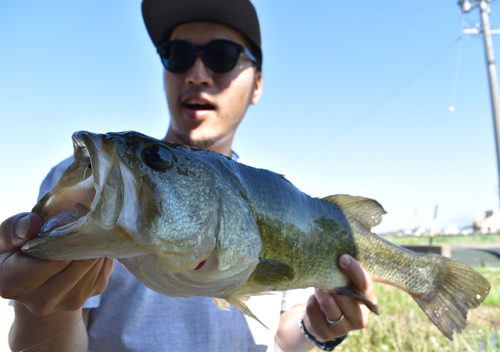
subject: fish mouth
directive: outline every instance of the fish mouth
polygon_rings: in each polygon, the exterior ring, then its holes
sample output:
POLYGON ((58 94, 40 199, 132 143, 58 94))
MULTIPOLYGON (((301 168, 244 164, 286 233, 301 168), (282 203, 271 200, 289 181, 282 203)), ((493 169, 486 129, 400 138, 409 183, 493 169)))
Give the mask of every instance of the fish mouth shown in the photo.
POLYGON ((41 258, 60 259, 70 259, 75 256, 78 260, 103 256, 102 250, 93 250, 100 247, 99 243, 105 247, 110 247, 110 236, 103 235, 115 227, 123 207, 123 192, 124 184, 114 143, 104 135, 99 135, 84 131, 73 133, 74 162, 66 169, 57 183, 35 206, 32 211, 42 219, 42 227, 39 237, 25 244, 21 249, 27 254, 41 258), (84 253, 92 245, 92 253, 84 253))

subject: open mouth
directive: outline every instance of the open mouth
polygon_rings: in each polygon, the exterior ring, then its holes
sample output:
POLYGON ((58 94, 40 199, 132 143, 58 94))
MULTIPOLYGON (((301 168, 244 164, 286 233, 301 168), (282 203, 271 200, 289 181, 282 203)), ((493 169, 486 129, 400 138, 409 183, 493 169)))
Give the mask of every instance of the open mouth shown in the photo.
POLYGON ((183 103, 184 106, 189 109, 199 111, 215 110, 215 106, 211 103, 208 101, 204 99, 189 99, 183 103))
POLYGON ((207 104, 197 104, 185 103, 184 106, 185 106, 189 109, 196 110, 215 110, 215 108, 213 105, 207 104))
POLYGON ((84 217, 90 212, 90 207, 87 205, 80 202, 73 203, 73 209, 69 208, 65 208, 60 211, 55 215, 46 219, 42 226, 41 230, 40 237, 47 236, 57 229, 63 229, 66 225, 75 223, 75 222, 84 217))
POLYGON ((107 138, 82 131, 73 134, 74 156, 74 161, 64 172, 54 186, 35 206, 32 211, 41 217, 42 225, 40 236, 26 243, 21 249, 28 255, 44 259, 60 259, 65 260, 86 259, 112 255, 111 247, 117 242, 117 238, 109 235, 116 224, 123 206, 123 180, 117 160, 114 143, 107 138))
POLYGON ((89 132, 78 132, 73 135, 74 153, 74 162, 66 169, 57 183, 33 208, 33 212, 38 214, 42 221, 41 236, 47 236, 55 232, 64 231, 94 210, 101 196, 99 185, 105 184, 109 176, 109 172, 113 165, 112 156, 108 153, 97 153, 97 149, 103 150, 110 149, 93 139, 89 132))

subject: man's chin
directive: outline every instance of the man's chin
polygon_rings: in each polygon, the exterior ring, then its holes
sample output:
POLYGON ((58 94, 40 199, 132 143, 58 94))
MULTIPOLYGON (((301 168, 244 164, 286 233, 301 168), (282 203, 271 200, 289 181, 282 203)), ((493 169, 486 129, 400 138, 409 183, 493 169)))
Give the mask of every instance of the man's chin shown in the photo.
POLYGON ((177 138, 181 141, 181 143, 187 146, 199 148, 204 149, 209 149, 215 145, 217 144, 217 142, 221 140, 221 137, 205 138, 194 138, 187 135, 176 133, 177 138))

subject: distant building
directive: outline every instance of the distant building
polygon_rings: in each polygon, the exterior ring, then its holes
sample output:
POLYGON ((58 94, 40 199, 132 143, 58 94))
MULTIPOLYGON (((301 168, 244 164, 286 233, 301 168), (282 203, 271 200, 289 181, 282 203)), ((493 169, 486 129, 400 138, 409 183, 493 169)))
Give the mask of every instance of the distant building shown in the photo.
POLYGON ((486 211, 486 215, 484 219, 475 221, 474 224, 474 231, 484 234, 491 233, 495 233, 500 232, 500 210, 495 210, 493 211, 486 211))
POLYGON ((444 231, 444 234, 447 235, 455 235, 459 233, 458 226, 454 224, 450 224, 444 231))
POLYGON ((467 226, 463 228, 462 228, 460 232, 461 235, 470 235, 474 233, 475 233, 475 229, 474 226, 467 226))
POLYGON ((428 233, 428 231, 423 227, 418 227, 414 229, 413 230, 413 234, 414 236, 418 236, 427 235, 428 233))

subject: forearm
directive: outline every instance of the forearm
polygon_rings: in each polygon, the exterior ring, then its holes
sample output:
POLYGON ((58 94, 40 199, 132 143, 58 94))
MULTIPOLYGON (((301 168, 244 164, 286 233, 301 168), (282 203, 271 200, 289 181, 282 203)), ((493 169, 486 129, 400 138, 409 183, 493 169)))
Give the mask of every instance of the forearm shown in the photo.
POLYGON ((29 352, 50 351, 60 351, 83 352, 88 350, 88 339, 86 321, 82 316, 82 308, 75 311, 70 311, 54 313, 44 317, 37 316, 20 303, 14 302, 15 318, 9 334, 9 342, 10 346, 13 351, 19 351, 30 348, 29 352))
POLYGON ((303 352, 311 350, 314 346, 307 340, 301 331, 299 325, 300 320, 303 318, 305 307, 305 305, 298 305, 287 311, 286 311, 281 314, 279 327, 276 336, 276 340, 279 346, 286 352, 303 352))

